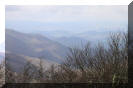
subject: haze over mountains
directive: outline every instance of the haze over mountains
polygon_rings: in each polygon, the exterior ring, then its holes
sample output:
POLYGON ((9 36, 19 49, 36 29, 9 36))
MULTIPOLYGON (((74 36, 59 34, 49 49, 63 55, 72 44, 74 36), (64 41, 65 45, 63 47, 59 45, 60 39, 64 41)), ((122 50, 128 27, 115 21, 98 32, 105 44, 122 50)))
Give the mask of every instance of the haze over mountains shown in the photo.
POLYGON ((94 26, 94 23, 92 28, 89 24, 90 23, 81 23, 83 24, 78 23, 76 24, 72 23, 72 24, 70 22, 69 24, 63 23, 65 24, 61 23, 60 24, 58 23, 46 23, 30 22, 26 22, 22 23, 20 22, 19 24, 19 22, 16 24, 11 23, 9 24, 13 26, 9 26, 7 22, 7 24, 8 26, 6 27, 10 28, 14 29, 14 30, 26 33, 39 34, 40 36, 40 34, 50 39, 58 42, 62 44, 63 45, 70 47, 76 46, 80 47, 83 45, 81 44, 82 42, 84 46, 86 43, 86 42, 90 41, 92 44, 92 45, 96 44, 100 41, 101 42, 105 42, 105 41, 109 35, 110 32, 118 32, 122 31, 122 32, 127 30, 127 26, 125 25, 119 25, 121 26, 117 25, 118 26, 112 25, 113 26, 109 25, 99 26, 95 24, 94 26), (42 26, 49 26, 45 28, 45 27, 39 28, 42 26), (30 29, 29 25, 30 26, 33 25, 30 29), (15 24, 16 25, 18 26, 16 28, 15 24), (82 26, 85 25, 87 26, 82 26), (73 27, 72 25, 73 24, 73 27), (80 27, 81 26, 83 27, 80 27), (65 40, 67 41, 64 41, 65 40))
POLYGON ((84 39, 79 37, 72 36, 70 37, 64 37, 54 38, 50 38, 64 45, 69 47, 74 48, 76 47, 81 48, 87 44, 88 42, 88 41, 84 39))
POLYGON ((65 46, 57 42, 51 40, 43 36, 36 34, 30 34, 22 33, 12 30, 6 29, 6 34, 5 38, 6 38, 5 42, 6 46, 5 50, 6 52, 6 58, 8 58, 7 62, 8 60, 12 65, 14 68, 15 69, 19 69, 18 67, 16 68, 16 64, 17 66, 20 65, 18 66, 24 65, 25 62, 29 60, 38 60, 40 57, 45 63, 46 64, 47 62, 47 65, 55 63, 56 64, 58 64, 64 60, 66 55, 68 51, 68 47, 65 46))
POLYGON ((35 30, 32 34, 32 32, 28 33, 24 33, 9 29, 6 29, 5 40, 5 48, 7 61, 11 64, 14 70, 14 71, 18 71, 19 69, 23 67, 26 62, 29 61, 35 65, 36 67, 40 59, 42 59, 44 66, 45 64, 47 68, 48 67, 53 64, 57 65, 61 63, 65 58, 65 57, 69 52, 69 48, 72 47, 77 47, 79 48, 83 46, 89 42, 87 41, 90 41, 92 46, 93 45, 96 44, 100 41, 105 43, 104 41, 107 37, 109 32, 104 31, 100 32, 89 31, 87 32, 78 33, 72 36, 70 36, 71 34, 67 32, 66 33, 62 31, 61 33, 57 31, 57 32, 51 32, 53 33, 43 31, 39 33, 40 32, 35 33, 35 30), (58 36, 55 36, 56 34, 58 36), (53 34, 55 33, 55 35, 53 34))

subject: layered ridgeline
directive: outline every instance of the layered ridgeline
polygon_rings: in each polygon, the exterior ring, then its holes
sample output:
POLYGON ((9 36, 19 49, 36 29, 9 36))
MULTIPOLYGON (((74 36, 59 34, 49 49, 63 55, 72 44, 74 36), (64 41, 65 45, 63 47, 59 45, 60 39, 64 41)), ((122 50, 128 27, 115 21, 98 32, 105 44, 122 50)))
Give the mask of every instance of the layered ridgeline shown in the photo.
POLYGON ((55 38, 51 39, 54 40, 68 47, 75 48, 76 47, 81 48, 87 44, 88 42, 88 41, 82 38, 78 37, 71 36, 73 37, 63 37, 55 38))
POLYGON ((6 29, 5 40, 5 48, 6 56, 6 60, 12 67, 15 71, 20 69, 26 62, 30 60, 33 64, 35 64, 40 61, 38 60, 40 59, 42 60, 44 64, 48 66, 52 64, 59 64, 64 60, 66 55, 68 51, 68 48, 66 46, 62 45, 59 43, 49 39, 41 35, 37 34, 30 34, 22 33, 12 30, 6 29))

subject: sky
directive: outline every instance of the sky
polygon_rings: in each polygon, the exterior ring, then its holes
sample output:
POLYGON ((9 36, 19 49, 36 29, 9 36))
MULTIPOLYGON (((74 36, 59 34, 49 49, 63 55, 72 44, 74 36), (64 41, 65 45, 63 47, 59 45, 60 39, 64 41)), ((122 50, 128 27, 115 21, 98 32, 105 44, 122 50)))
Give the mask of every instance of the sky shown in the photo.
POLYGON ((126 21, 127 19, 127 12, 128 6, 124 5, 101 6, 96 6, 78 5, 68 6, 63 5, 47 6, 22 6, 8 5, 10 6, 6 6, 6 21, 30 21, 47 22, 68 22, 85 21, 110 21, 114 22, 115 21, 119 22, 122 21, 126 21))
POLYGON ((33 30, 31 31, 38 30, 49 30, 53 31, 58 30, 67 30, 71 31, 71 29, 77 29, 80 33, 80 31, 82 27, 82 31, 91 30, 102 31, 97 29, 99 28, 97 27, 118 27, 127 25, 127 19, 128 7, 123 5, 113 6, 97 6, 77 5, 70 6, 68 5, 46 6, 22 6, 8 5, 10 6, 6 6, 6 28, 12 28, 18 30, 22 30, 26 29, 27 31, 31 29, 33 30), (24 26, 25 25, 27 26, 24 26), (91 29, 92 28, 94 29, 91 29))
POLYGON ((108 6, 104 5, 88 5, 90 6, 84 5, 63 5, 43 6, 40 5, 38 6, 30 5, 32 6, 26 5, 21 5, 17 6, 13 5, 7 5, 5 9, 5 22, 6 28, 17 30, 23 32, 36 32, 49 31, 54 33, 56 31, 62 31, 61 33, 69 32, 74 34, 75 33, 80 33, 92 31, 98 32, 107 31, 113 31, 126 30, 128 23, 128 6, 126 5, 112 5, 108 6))

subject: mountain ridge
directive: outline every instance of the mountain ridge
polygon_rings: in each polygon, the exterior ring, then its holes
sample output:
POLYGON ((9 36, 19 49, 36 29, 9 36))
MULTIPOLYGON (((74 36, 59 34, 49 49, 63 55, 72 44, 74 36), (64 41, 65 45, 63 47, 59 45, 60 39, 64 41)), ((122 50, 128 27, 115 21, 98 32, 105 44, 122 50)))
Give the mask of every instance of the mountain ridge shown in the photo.
POLYGON ((10 58, 8 60, 5 61, 9 61, 12 64, 13 68, 19 70, 24 64, 23 61, 24 59, 24 61, 28 61, 29 60, 28 57, 29 57, 31 61, 36 62, 34 61, 38 59, 42 59, 45 64, 47 63, 47 65, 51 65, 51 63, 55 64, 59 64, 66 59, 65 58, 65 57, 68 51, 68 47, 65 46, 57 42, 51 40, 46 37, 45 37, 41 35, 36 34, 22 33, 12 30, 10 30, 6 29, 5 38, 5 46, 6 58, 10 58), (22 66, 17 68, 15 67, 19 64, 16 62, 20 62, 22 61, 22 63, 20 63, 22 66), (21 60, 16 58, 20 58, 23 59, 21 60), (9 57, 13 57, 11 58, 9 57))

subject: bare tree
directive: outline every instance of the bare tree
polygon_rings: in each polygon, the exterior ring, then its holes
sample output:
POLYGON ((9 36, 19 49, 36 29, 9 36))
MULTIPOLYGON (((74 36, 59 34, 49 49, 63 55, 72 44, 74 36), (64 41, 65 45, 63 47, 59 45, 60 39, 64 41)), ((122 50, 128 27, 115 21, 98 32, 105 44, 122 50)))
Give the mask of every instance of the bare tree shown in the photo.
POLYGON ((32 82, 32 81, 35 77, 35 72, 37 71, 35 66, 29 61, 24 65, 24 66, 23 70, 21 74, 22 74, 22 79, 21 79, 23 83, 27 83, 32 82))
POLYGON ((43 62, 40 58, 39 61, 40 59, 39 63, 39 67, 37 67, 37 75, 36 75, 39 83, 44 82, 45 76, 45 69, 42 62, 43 62))
POLYGON ((103 82, 126 82, 127 80, 128 59, 127 48, 128 44, 127 43, 127 34, 119 33, 113 34, 113 32, 110 36, 108 43, 106 47, 102 44, 99 43, 95 48, 91 48, 89 44, 88 44, 82 49, 78 49, 76 48, 70 49, 70 53, 67 57, 67 59, 64 63, 64 65, 68 68, 72 70, 73 69, 81 71, 80 82, 103 82))
POLYGON ((52 65, 50 68, 45 69, 41 59, 38 66, 35 66, 29 62, 24 66, 24 68, 21 73, 15 75, 11 73, 10 74, 10 70, 7 70, 8 75, 7 76, 8 82, 10 82, 14 77, 18 78, 13 81, 14 82, 34 82, 32 81, 42 83, 42 82, 49 83, 72 83, 76 82, 85 83, 127 83, 128 79, 128 42, 127 33, 111 33, 107 43, 106 42, 106 46, 102 43, 98 43, 97 46, 93 47, 92 48, 90 43, 89 43, 85 46, 82 48, 71 48, 64 62, 57 66, 52 65))

